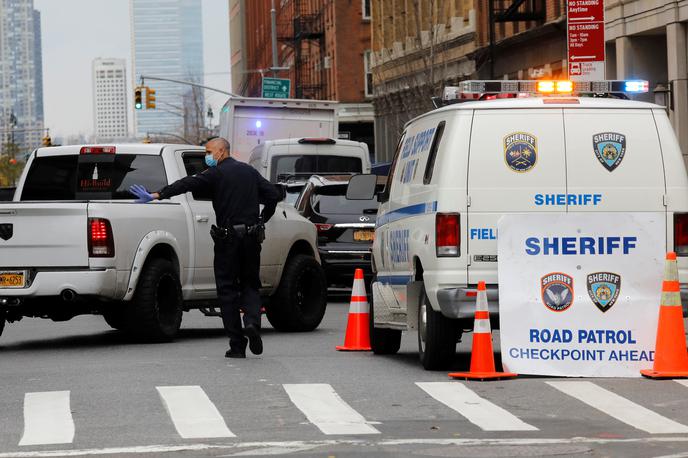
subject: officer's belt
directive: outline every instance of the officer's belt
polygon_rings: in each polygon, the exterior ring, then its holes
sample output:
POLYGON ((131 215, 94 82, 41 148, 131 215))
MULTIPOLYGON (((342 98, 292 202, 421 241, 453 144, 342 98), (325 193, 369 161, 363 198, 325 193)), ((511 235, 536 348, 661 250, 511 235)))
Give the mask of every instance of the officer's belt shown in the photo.
POLYGON ((229 227, 219 227, 218 229, 225 231, 228 233, 234 233, 240 237, 242 237, 248 234, 252 234, 259 228, 258 224, 253 225, 239 224, 237 225, 233 225, 229 227))

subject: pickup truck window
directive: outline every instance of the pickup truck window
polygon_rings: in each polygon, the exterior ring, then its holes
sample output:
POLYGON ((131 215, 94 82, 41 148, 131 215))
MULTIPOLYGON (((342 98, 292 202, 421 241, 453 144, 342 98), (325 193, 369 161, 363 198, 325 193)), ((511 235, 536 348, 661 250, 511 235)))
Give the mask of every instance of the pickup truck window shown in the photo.
POLYGON ((106 200, 135 198, 128 190, 132 184, 141 184, 151 191, 155 191, 168 184, 162 159, 158 156, 123 154, 109 155, 102 155, 77 155, 35 158, 28 173, 22 193, 21 200, 76 200, 99 199, 106 200))
MULTIPOLYGON (((199 153, 183 153, 182 158, 187 176, 192 176, 201 173, 208 167, 205 163, 204 153, 199 153)), ((194 200, 212 200, 211 194, 197 191, 192 193, 194 200)))

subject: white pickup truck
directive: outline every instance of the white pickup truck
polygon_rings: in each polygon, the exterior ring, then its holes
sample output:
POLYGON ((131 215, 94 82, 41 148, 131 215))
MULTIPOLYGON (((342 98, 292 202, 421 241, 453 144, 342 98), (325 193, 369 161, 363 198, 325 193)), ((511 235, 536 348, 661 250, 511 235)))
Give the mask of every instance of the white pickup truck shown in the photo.
MULTIPOLYGON (((205 168, 203 148, 187 145, 133 144, 109 146, 68 146, 37 149, 29 158, 12 202, 0 202, 0 335, 6 322, 13 322, 25 317, 40 317, 62 322, 82 314, 102 314, 109 325, 148 340, 165 341, 173 339, 179 330, 183 311, 199 309, 208 315, 216 315, 216 292, 213 269, 213 243, 208 232, 215 219, 209 196, 187 194, 145 205, 136 204, 128 190, 131 184, 141 184, 153 191, 184 176, 198 173, 205 168)), ((326 283, 316 245, 316 228, 291 206, 281 202, 266 227, 266 239, 262 248, 260 274, 266 315, 275 329, 287 331, 311 331, 319 325, 326 308, 326 283)))

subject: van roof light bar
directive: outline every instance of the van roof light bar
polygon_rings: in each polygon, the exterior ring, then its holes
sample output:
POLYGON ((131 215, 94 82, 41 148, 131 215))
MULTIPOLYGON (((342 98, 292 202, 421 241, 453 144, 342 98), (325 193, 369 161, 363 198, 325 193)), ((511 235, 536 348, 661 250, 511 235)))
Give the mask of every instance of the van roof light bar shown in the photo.
POLYGON ((590 81, 548 80, 469 80, 460 82, 458 86, 444 87, 443 100, 448 101, 463 98, 467 95, 484 94, 537 94, 541 95, 554 94, 560 95, 565 94, 641 93, 646 93, 649 89, 649 81, 641 80, 612 80, 590 81))

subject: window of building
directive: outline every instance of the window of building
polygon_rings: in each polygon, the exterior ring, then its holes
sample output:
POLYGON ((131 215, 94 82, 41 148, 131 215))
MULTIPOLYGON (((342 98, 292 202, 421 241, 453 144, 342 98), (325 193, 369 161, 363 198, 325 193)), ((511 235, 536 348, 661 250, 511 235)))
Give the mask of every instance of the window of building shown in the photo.
POLYGON ((365 88, 365 97, 373 97, 373 76, 371 68, 371 50, 366 50, 364 53, 364 66, 365 88))
POLYGON ((362 18, 368 20, 372 19, 371 18, 371 0, 362 0, 362 18))

